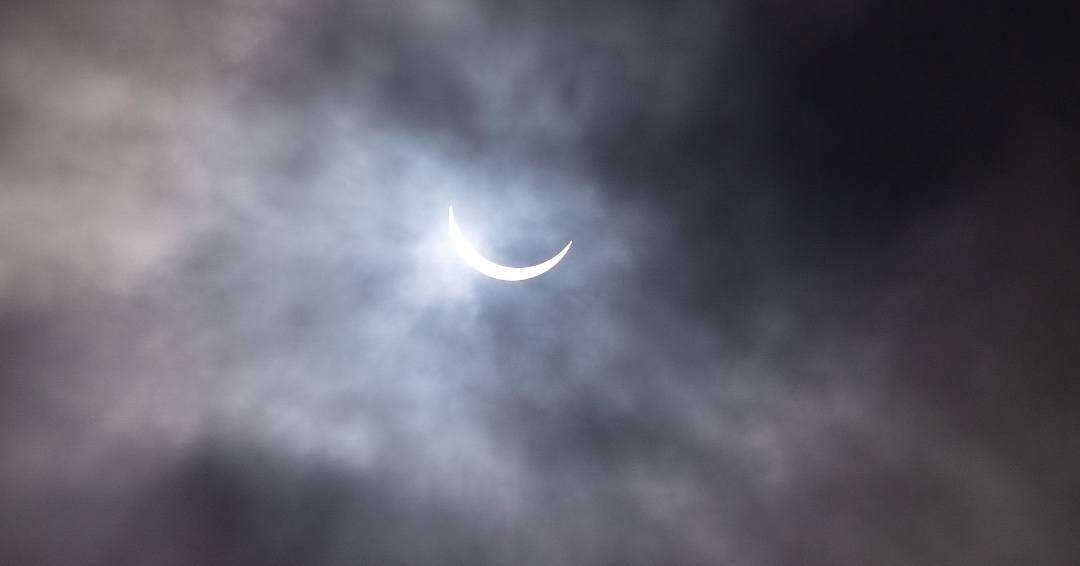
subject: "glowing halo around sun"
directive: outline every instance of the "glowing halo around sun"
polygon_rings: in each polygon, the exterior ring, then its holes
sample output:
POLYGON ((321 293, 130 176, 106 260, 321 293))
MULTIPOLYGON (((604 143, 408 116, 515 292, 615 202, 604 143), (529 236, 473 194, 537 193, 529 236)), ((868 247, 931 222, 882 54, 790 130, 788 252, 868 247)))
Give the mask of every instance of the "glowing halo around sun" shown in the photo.
POLYGON ((493 262, 485 258, 476 251, 460 232, 455 219, 452 206, 449 207, 449 228, 455 248, 464 261, 478 272, 493 278, 505 281, 519 281, 534 278, 552 269, 567 253, 571 246, 572 240, 555 256, 539 264, 526 267, 508 267, 493 262))

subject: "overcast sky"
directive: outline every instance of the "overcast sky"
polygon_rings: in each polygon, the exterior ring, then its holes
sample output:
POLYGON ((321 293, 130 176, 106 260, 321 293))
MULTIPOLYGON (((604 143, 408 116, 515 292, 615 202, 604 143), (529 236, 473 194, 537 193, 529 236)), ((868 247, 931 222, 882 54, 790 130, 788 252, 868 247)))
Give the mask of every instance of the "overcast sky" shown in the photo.
POLYGON ((1080 558, 1080 227, 1080 73, 1075 16, 1002 3, 856 0, 689 2, 526 0, 43 0, 0 2, 0 563, 53 565, 664 565, 1075 564, 1080 558), (539 279, 507 284, 474 272, 453 252, 445 215, 452 204, 464 234, 489 258, 512 266, 539 263, 575 241, 564 261, 539 279))

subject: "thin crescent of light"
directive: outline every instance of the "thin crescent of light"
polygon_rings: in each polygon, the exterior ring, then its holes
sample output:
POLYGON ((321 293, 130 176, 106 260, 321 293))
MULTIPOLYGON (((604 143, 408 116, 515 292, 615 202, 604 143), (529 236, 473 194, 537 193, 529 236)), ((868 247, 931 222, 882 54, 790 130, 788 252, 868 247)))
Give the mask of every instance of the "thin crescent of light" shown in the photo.
POLYGON ((526 267, 508 267, 493 262, 485 258, 476 251, 460 232, 455 219, 452 206, 449 207, 449 228, 453 242, 458 253, 469 265, 479 272, 490 277, 505 281, 520 281, 536 277, 548 271, 561 261, 568 251, 572 243, 572 240, 555 256, 539 264, 526 267))

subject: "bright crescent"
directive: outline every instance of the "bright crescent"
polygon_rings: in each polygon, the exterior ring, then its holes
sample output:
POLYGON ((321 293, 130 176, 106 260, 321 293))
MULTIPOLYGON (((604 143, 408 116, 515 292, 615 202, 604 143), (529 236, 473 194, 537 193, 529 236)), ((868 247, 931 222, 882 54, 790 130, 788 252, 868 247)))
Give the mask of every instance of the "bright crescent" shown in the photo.
POLYGON ((461 257, 472 267, 479 272, 493 278, 505 281, 520 281, 536 277, 548 271, 561 261, 570 248, 572 241, 567 244, 557 255, 537 265, 516 268, 500 265, 485 258, 476 251, 460 232, 451 206, 449 210, 449 228, 454 245, 461 257))

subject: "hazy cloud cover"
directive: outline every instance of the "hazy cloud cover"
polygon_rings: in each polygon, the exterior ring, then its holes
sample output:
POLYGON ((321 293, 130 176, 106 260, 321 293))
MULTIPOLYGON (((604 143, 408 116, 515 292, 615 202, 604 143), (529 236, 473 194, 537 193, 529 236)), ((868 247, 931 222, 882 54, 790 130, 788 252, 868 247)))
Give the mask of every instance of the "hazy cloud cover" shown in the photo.
POLYGON ((441 0, 207 0, 191 1, 0 2, 0 562, 16 564, 1072 564, 1078 560, 1080 370, 1078 49, 1068 14, 991 2, 612 2, 441 0), (454 254, 445 223, 450 204, 468 237, 494 261, 522 265, 542 261, 573 240, 564 262, 540 278, 510 285, 473 272, 454 254))

